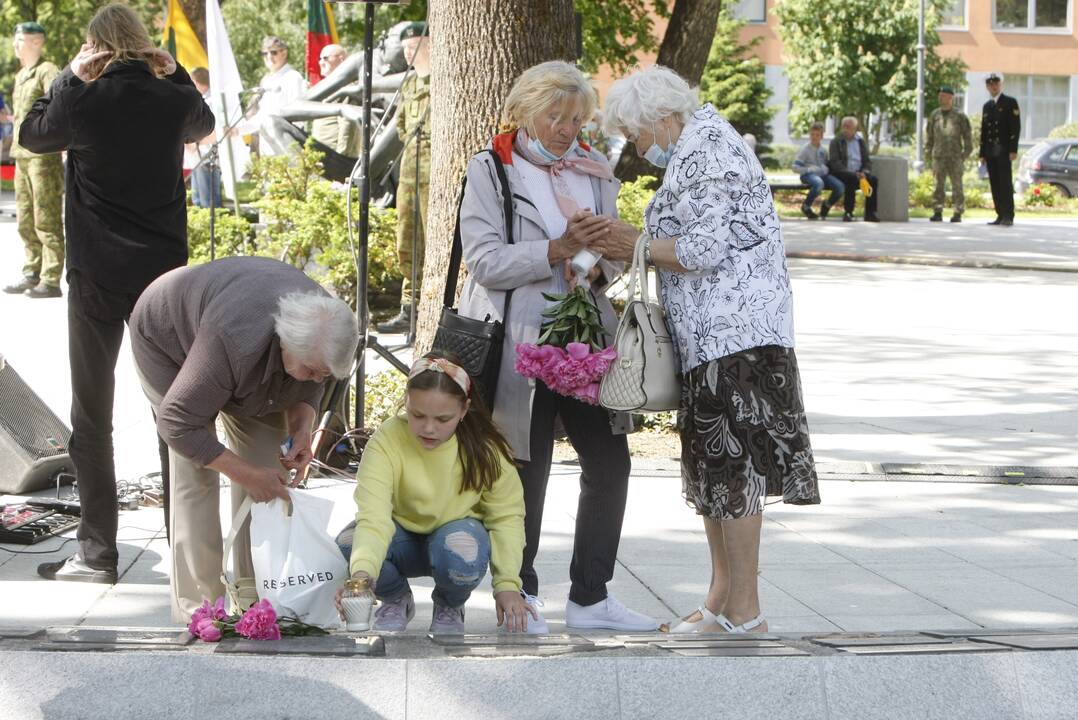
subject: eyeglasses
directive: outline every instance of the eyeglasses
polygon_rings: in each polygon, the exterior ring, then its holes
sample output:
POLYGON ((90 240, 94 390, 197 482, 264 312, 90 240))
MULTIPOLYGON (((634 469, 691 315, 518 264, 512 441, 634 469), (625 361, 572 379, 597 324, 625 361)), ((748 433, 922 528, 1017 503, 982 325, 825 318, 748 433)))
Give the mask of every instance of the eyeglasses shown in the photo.
POLYGON ((319 59, 320 62, 327 62, 333 59, 336 56, 320 56, 319 59))
POLYGON ((262 51, 261 54, 263 57, 270 56, 275 56, 279 54, 284 51, 278 49, 274 49, 272 50, 262 51))

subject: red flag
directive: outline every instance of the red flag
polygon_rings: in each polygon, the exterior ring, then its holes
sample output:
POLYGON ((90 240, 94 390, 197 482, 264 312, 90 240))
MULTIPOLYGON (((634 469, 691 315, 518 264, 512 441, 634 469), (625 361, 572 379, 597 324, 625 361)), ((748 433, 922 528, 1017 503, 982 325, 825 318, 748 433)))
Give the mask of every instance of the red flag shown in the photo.
POLYGON ((339 43, 339 39, 332 12, 328 3, 323 0, 308 0, 308 22, 306 64, 309 84, 313 85, 322 79, 319 67, 319 58, 322 50, 326 45, 339 43))

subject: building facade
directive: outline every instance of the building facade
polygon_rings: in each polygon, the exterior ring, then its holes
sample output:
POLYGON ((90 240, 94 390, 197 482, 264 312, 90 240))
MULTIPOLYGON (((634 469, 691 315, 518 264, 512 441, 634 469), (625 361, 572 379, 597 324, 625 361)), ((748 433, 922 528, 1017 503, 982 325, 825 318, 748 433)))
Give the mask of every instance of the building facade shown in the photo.
MULTIPOLYGON (((941 42, 936 51, 942 56, 961 58, 967 66, 965 87, 959 89, 959 105, 968 114, 977 114, 988 97, 983 77, 993 69, 1004 74, 1004 93, 1017 98, 1023 114, 1021 145, 1028 146, 1045 137, 1055 126, 1078 121, 1078 32, 1075 27, 1074 0, 953 0, 938 30, 941 42)), ((782 42, 778 33, 778 19, 771 11, 780 0, 737 0, 733 14, 749 22, 742 31, 742 41, 757 37, 762 38, 755 51, 765 65, 766 83, 773 93, 770 103, 778 109, 771 123, 775 143, 794 143, 801 139, 794 137, 788 121, 791 101, 782 42)), ((609 75, 601 72, 596 79, 601 93, 609 83, 609 75)), ((658 18, 654 30, 661 36, 665 29, 665 22, 658 18)), ((821 19, 827 16, 827 4, 820 4, 821 19)), ((654 61, 654 56, 640 59, 643 66, 654 61)))

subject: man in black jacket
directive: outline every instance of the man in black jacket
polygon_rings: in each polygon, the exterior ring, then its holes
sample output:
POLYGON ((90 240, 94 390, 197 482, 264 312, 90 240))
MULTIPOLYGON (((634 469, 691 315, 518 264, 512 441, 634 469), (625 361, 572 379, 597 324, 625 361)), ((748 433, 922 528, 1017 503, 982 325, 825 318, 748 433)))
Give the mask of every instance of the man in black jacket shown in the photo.
POLYGON ((843 221, 852 221, 857 192, 861 179, 867 179, 872 191, 865 199, 864 220, 870 222, 880 222, 877 213, 877 195, 878 179, 871 172, 871 161, 866 142, 857 134, 858 120, 853 117, 844 117, 841 123, 841 133, 836 135, 829 145, 828 164, 830 173, 845 184, 843 221))
POLYGON ((983 105, 979 157, 987 168, 997 218, 988 224, 1011 226, 1014 220, 1014 204, 1012 174, 1012 162, 1016 159, 1020 134, 1020 109, 1015 99, 1002 93, 1003 78, 1001 73, 991 71, 986 77, 986 86, 991 98, 983 105))
POLYGON ((54 82, 48 94, 34 103, 19 130, 19 144, 36 153, 67 151, 65 220, 68 236, 68 313, 72 400, 72 435, 70 450, 80 490, 79 552, 64 561, 39 565, 38 573, 48 579, 115 583, 117 578, 117 499, 112 437, 115 366, 128 319, 141 292, 159 275, 187 263, 186 198, 182 168, 183 144, 201 139, 214 129, 214 118, 187 73, 166 52, 155 49, 138 17, 128 7, 116 4, 100 9, 87 29, 88 42, 54 82))

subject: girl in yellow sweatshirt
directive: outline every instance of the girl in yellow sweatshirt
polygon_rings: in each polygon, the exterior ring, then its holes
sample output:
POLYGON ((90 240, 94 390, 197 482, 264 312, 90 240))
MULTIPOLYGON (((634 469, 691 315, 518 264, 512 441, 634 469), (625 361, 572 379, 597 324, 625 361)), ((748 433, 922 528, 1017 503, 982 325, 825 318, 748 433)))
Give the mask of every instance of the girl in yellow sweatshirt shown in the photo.
POLYGON ((459 634, 464 632, 464 604, 490 567, 499 624, 511 631, 527 631, 527 615, 536 613, 521 595, 520 569, 524 544, 524 508, 522 486, 507 443, 474 390, 474 382, 463 368, 434 352, 416 361, 409 374, 403 414, 384 422, 365 447, 359 468, 355 500, 358 507, 357 518, 337 538, 349 562, 353 579, 369 578, 381 603, 375 615, 375 632, 401 632, 416 613, 408 578, 429 576, 434 578, 432 633, 459 634))

